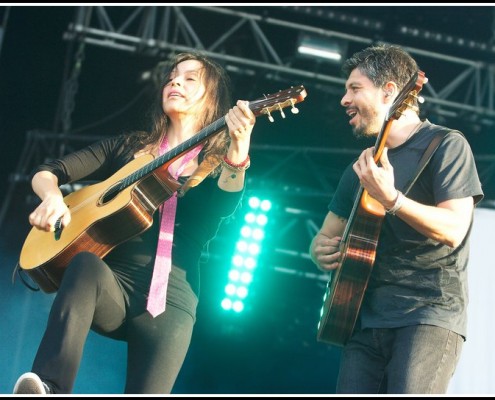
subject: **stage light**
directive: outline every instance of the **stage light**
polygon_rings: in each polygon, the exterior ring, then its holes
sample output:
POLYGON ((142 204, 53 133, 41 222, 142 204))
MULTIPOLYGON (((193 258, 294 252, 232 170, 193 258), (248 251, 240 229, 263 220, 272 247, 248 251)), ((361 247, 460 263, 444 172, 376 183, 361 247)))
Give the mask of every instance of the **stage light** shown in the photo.
POLYGON ((323 60, 328 62, 339 63, 344 59, 347 51, 347 42, 341 39, 316 36, 305 34, 301 34, 298 41, 297 50, 299 56, 302 57, 323 60))
POLYGON ((265 228, 268 222, 268 214, 272 206, 271 201, 266 199, 262 200, 258 196, 253 196, 248 199, 247 206, 249 207, 244 216, 244 222, 240 229, 239 238, 235 246, 234 253, 231 260, 231 267, 228 274, 228 282, 225 287, 225 296, 221 303, 223 309, 239 313, 245 309, 244 300, 248 297, 249 291, 249 286, 253 280, 253 275, 258 265, 258 259, 262 250, 262 243, 265 237, 265 228))

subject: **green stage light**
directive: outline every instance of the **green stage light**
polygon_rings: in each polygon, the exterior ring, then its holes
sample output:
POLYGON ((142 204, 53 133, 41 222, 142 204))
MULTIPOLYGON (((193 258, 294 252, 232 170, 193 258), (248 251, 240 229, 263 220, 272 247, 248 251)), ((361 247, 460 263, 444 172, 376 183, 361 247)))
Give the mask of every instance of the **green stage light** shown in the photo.
POLYGON ((245 306, 244 301, 248 296, 249 292, 249 286, 253 280, 253 274, 258 264, 258 259, 262 250, 262 243, 265 237, 265 228, 268 222, 268 214, 272 207, 271 201, 263 198, 263 200, 256 196, 252 196, 247 201, 248 208, 244 216, 244 223, 240 229, 239 238, 235 246, 234 253, 231 260, 231 267, 228 274, 228 282, 225 288, 225 296, 221 303, 222 308, 226 310, 231 310, 238 313, 244 310, 245 306))

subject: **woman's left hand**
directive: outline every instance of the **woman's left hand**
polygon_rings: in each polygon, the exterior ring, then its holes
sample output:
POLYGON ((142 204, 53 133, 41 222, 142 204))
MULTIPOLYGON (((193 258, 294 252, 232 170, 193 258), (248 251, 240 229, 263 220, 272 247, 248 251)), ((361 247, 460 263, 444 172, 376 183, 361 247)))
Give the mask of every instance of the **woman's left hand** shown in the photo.
POLYGON ((249 107, 248 101, 238 100, 235 106, 229 110, 225 117, 229 131, 229 134, 233 142, 245 142, 249 143, 251 134, 256 120, 255 116, 249 107))
POLYGON ((224 166, 219 182, 220 188, 227 191, 241 191, 244 185, 244 172, 249 166, 249 156, 250 138, 256 119, 254 113, 250 110, 248 101, 238 100, 235 106, 226 114, 225 118, 231 140, 226 156, 230 163, 237 164, 248 165, 243 169, 234 169, 224 166))

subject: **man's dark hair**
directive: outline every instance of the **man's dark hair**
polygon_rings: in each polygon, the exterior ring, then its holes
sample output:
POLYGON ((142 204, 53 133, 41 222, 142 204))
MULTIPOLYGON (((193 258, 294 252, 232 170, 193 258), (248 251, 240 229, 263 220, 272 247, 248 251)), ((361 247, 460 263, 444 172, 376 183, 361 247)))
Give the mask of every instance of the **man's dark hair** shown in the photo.
POLYGON ((382 88, 387 82, 392 81, 396 83, 399 91, 403 89, 410 79, 419 69, 415 60, 403 49, 396 45, 382 44, 371 46, 354 54, 343 63, 342 72, 347 79, 352 71, 357 68, 360 72, 368 77, 377 88, 382 88))

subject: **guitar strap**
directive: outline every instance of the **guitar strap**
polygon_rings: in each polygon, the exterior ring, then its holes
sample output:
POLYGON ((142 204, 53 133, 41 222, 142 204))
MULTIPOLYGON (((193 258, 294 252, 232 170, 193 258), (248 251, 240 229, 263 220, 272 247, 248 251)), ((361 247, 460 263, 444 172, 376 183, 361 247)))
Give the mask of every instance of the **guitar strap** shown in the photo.
POLYGON ((451 130, 447 128, 441 128, 435 135, 428 146, 424 152, 422 157, 419 162, 418 167, 415 174, 409 181, 405 187, 403 191, 404 195, 406 195, 414 184, 419 176, 426 166, 441 142, 444 138, 451 130))

